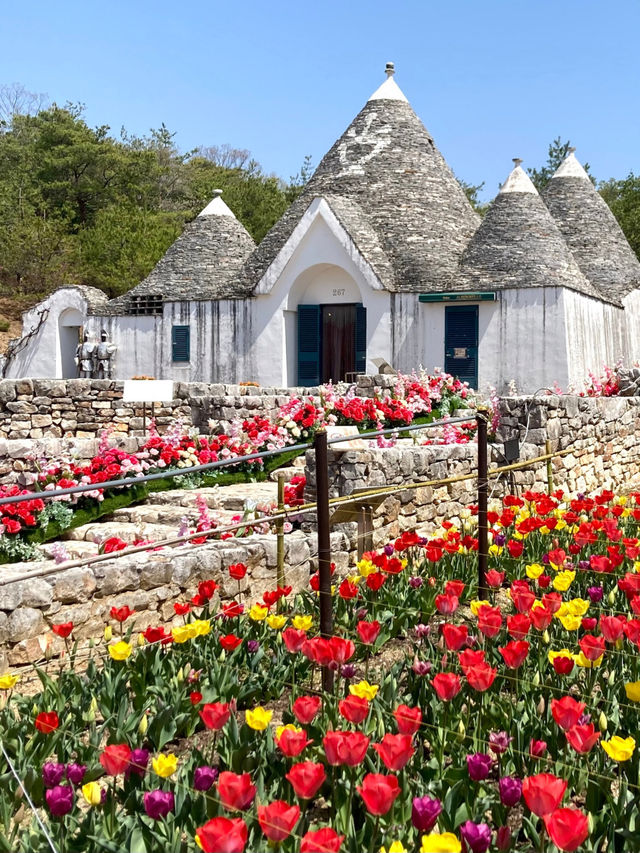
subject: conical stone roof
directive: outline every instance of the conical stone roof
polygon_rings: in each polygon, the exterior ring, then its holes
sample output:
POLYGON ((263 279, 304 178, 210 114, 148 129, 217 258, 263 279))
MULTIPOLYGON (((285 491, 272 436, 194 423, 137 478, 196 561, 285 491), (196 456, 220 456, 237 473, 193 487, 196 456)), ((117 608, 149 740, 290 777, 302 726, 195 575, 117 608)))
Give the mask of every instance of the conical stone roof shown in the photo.
POLYGON ((140 297, 158 297, 165 301, 203 300, 240 297, 245 295, 244 290, 238 288, 237 277, 243 263, 256 246, 253 239, 221 198, 221 191, 216 191, 214 198, 193 221, 189 223, 146 278, 129 292, 109 302, 107 307, 108 313, 126 313, 128 307, 140 297))
MULTIPOLYGON (((383 283, 387 289, 397 291, 416 291, 439 290, 452 275, 467 243, 478 226, 479 219, 428 132, 393 79, 393 66, 388 64, 388 78, 372 96, 343 134, 323 158, 302 194, 267 235, 245 265, 243 273, 248 287, 255 287, 289 237, 303 214, 315 197, 343 197, 345 209, 352 202, 360 212, 361 228, 353 221, 352 239, 358 244, 358 231, 366 232, 373 228, 393 271, 391 278, 383 283)), ((366 246, 358 246, 365 259, 369 260, 366 246)))
POLYGON ((610 209, 571 150, 543 191, 542 197, 559 227, 583 274, 604 296, 619 300, 631 290, 640 286, 640 262, 631 248, 622 230, 610 209))
POLYGON ((514 288, 549 287, 566 287, 600 299, 602 295, 584 278, 559 229, 530 179, 521 167, 519 160, 515 160, 516 165, 489 208, 481 224, 464 252, 458 272, 449 286, 450 290, 475 291, 514 288))

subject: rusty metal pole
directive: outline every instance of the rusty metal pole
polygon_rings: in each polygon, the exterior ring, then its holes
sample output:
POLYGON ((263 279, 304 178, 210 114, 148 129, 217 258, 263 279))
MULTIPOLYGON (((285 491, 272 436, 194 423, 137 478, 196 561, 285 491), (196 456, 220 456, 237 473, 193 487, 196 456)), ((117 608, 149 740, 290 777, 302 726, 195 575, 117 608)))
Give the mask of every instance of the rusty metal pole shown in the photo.
MULTIPOLYGON (((318 549, 319 600, 320 620, 320 633, 322 637, 330 637, 333 633, 333 623, 331 585, 331 561, 329 507, 328 458, 327 435, 325 429, 319 429, 315 434, 314 443, 316 470, 316 485, 318 549)), ((334 673, 325 666, 322 671, 322 682, 323 690, 330 692, 333 690, 334 673)))
MULTIPOLYGON (((284 522, 283 516, 285 507, 284 502, 284 491, 285 477, 282 472, 278 472, 277 479, 277 509, 278 515, 282 517, 276 522, 277 538, 277 585, 282 588, 286 586, 285 569, 284 567, 285 561, 284 522)), ((281 605, 283 599, 278 599, 278 605, 281 605)))
MULTIPOLYGON (((554 492, 553 474, 552 459, 548 458, 546 463, 547 473, 547 484, 548 494, 550 495, 554 492)), ((546 439, 545 448, 545 453, 550 456, 551 453, 551 443, 549 439, 546 439)))
POLYGON ((488 454, 487 427, 487 411, 479 409, 476 417, 477 425, 478 465, 478 598, 485 601, 488 597, 488 590, 486 582, 486 575, 488 568, 488 454))

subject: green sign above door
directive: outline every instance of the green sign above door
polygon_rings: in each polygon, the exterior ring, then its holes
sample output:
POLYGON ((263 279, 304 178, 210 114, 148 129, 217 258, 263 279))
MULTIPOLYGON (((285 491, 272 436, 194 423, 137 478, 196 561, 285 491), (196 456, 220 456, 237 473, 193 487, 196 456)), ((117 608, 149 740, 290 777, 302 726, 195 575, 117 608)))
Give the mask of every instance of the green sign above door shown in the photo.
POLYGON ((427 303, 442 302, 473 302, 496 301, 496 292, 484 291, 486 292, 449 292, 422 294, 419 295, 419 302, 427 303))

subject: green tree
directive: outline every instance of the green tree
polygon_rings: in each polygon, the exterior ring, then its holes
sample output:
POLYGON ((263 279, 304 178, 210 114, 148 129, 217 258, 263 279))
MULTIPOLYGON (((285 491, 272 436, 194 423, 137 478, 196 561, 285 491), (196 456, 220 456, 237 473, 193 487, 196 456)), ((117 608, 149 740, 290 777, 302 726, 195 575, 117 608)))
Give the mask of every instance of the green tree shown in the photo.
POLYGON ((599 184, 599 191, 616 217, 626 237, 637 256, 640 258, 640 176, 630 172, 628 176, 621 180, 610 179, 599 184))

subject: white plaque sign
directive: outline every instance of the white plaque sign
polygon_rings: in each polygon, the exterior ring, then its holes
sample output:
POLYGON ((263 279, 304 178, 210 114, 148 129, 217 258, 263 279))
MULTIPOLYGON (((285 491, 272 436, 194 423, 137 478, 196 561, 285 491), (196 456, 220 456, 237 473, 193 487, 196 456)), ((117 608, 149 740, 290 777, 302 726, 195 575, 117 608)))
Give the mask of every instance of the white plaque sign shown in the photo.
POLYGON ((167 402, 174 399, 174 382, 171 380, 124 380, 123 402, 132 402, 136 403, 143 402, 167 402))

